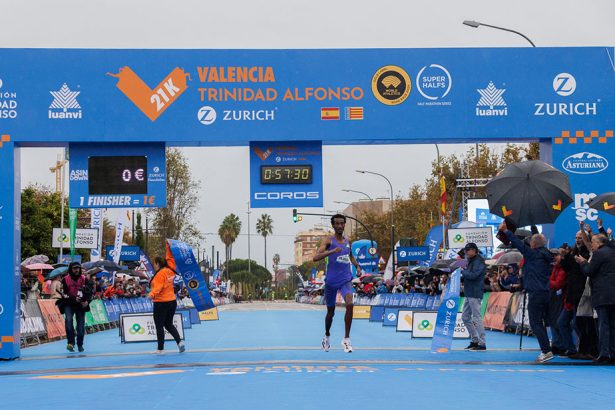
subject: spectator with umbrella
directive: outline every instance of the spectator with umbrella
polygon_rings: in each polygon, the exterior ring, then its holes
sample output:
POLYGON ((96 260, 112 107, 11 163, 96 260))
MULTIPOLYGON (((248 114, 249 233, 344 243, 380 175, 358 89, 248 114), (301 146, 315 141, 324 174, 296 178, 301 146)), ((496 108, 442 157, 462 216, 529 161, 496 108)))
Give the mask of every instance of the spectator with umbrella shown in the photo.
POLYGON ((524 242, 519 239, 508 229, 505 221, 503 221, 500 227, 512 245, 522 253, 524 257, 524 286, 529 295, 528 313, 531 328, 539 342, 541 353, 537 358, 537 362, 543 363, 554 358, 551 348, 545 324, 549 311, 549 280, 551 272, 551 264, 553 261, 553 256, 546 247, 546 238, 541 234, 536 234, 531 237, 529 248, 524 242))

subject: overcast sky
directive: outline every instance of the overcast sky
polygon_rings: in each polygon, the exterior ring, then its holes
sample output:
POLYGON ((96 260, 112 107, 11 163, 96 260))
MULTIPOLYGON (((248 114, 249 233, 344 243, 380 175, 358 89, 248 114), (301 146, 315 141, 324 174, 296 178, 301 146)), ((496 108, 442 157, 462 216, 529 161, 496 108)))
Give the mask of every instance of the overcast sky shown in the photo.
MULTIPOLYGON (((513 34, 486 28, 473 29, 462 25, 462 21, 468 19, 518 30, 532 39, 537 46, 615 46, 615 1, 519 0, 512 2, 496 2, 492 0, 451 0, 432 2, 402 0, 382 2, 360 0, 346 1, 230 0, 215 2, 199 0, 164 2, 157 0, 54 0, 20 1, 0 0, 2 28, 0 47, 25 48, 319 48, 519 47, 528 46, 527 40, 513 34)), ((323 151, 325 211, 335 211, 344 207, 332 201, 358 201, 360 195, 341 192, 344 188, 361 190, 373 197, 389 197, 388 188, 379 177, 355 174, 354 169, 363 168, 384 174, 391 179, 395 194, 406 194, 411 184, 423 182, 430 172, 430 162, 437 156, 434 145, 382 146, 324 146, 323 151)), ((242 234, 234 246, 234 257, 247 257, 247 217, 249 193, 248 147, 228 148, 192 148, 186 152, 194 177, 202 182, 198 219, 200 228, 207 238, 204 244, 209 253, 212 245, 223 254, 222 244, 215 233, 224 216, 232 212, 243 220, 242 234)), ((255 220, 264 212, 270 213, 274 222, 274 236, 268 239, 268 261, 276 251, 284 264, 293 263, 293 239, 296 232, 309 228, 321 220, 305 218, 301 224, 292 224, 291 210, 271 210, 253 209, 251 216, 251 257, 263 264, 263 239, 255 234, 255 220)), ((22 186, 35 182, 54 187, 54 176, 49 171, 60 151, 56 149, 30 148, 22 150, 22 186)), ((441 154, 461 153, 467 150, 467 145, 441 145, 441 154)))

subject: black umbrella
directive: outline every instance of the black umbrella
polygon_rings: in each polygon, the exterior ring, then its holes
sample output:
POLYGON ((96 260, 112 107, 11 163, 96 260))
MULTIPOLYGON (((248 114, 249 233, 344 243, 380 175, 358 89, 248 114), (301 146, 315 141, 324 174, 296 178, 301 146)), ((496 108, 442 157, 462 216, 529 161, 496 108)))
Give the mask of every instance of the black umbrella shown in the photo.
POLYGON ((90 269, 95 267, 99 267, 105 269, 103 270, 112 271, 116 271, 122 269, 122 267, 121 267, 112 261, 104 260, 98 260, 100 261, 92 262, 87 262, 81 265, 85 269, 90 269))
POLYGON ((589 207, 602 211, 615 216, 615 192, 607 192, 609 193, 604 193, 597 196, 593 198, 587 203, 589 207))
POLYGON ((486 185, 487 198, 489 203, 490 212, 503 217, 508 217, 519 226, 553 223, 561 213, 572 201, 570 185, 567 175, 542 161, 535 160, 510 164, 486 185))

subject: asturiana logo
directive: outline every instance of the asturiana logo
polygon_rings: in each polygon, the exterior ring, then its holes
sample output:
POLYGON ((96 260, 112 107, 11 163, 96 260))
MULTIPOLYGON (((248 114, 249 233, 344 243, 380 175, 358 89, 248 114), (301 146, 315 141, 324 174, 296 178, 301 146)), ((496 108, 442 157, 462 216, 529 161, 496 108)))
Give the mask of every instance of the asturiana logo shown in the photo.
POLYGON ((570 156, 564 159, 562 163, 562 168, 569 172, 579 174, 589 174, 601 172, 608 168, 608 163, 607 159, 597 154, 586 152, 582 152, 570 156))

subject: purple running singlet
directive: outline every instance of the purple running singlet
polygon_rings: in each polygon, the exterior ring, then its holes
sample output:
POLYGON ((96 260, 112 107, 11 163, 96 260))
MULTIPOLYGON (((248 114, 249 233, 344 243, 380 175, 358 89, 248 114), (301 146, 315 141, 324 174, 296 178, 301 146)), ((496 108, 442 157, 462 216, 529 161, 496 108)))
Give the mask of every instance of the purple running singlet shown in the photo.
POLYGON ((330 249, 334 249, 339 246, 342 250, 338 252, 327 257, 325 285, 325 298, 327 307, 335 307, 337 293, 339 290, 343 298, 348 294, 352 294, 352 288, 351 283, 352 277, 350 256, 351 248, 348 240, 344 238, 343 242, 339 242, 332 235, 330 249))

